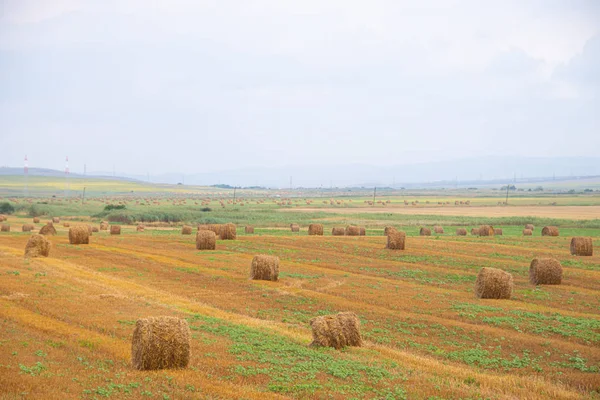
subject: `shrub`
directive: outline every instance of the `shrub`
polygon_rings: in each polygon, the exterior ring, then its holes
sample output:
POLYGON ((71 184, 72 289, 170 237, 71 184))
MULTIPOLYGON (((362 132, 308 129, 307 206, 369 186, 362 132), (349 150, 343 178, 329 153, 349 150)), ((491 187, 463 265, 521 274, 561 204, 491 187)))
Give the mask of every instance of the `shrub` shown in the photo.
POLYGON ((122 210, 126 209, 126 205, 117 205, 109 204, 104 207, 104 211, 121 210, 122 210))
POLYGON ((15 212, 14 206, 7 202, 2 202, 4 203, 0 203, 0 213, 3 214, 11 214, 15 212))

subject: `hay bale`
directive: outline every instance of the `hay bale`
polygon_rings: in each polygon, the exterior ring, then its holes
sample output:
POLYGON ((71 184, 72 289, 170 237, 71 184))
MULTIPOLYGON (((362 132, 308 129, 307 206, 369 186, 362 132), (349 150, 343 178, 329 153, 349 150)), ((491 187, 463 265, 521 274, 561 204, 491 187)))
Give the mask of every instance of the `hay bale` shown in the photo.
POLYGON ((52 217, 52 223, 60 223, 60 218, 58 217, 52 217))
POLYGON ((335 227, 333 228, 332 229, 332 236, 344 236, 345 234, 345 229, 342 227, 335 227))
POLYGON ((471 234, 475 236, 478 236, 479 234, 479 228, 472 228, 471 230, 471 234))
POLYGON ((494 235, 497 236, 502 236, 503 234, 503 230, 500 228, 494 228, 494 235))
POLYGON ((422 227, 420 230, 420 236, 431 236, 431 230, 428 228, 422 227))
POLYGON ((347 346, 353 346, 358 347, 362 346, 362 339, 360 331, 360 321, 354 312, 341 312, 336 315, 330 315, 315 317, 310 320, 310 325, 312 330, 313 340, 310 347, 332 347, 336 349, 340 349, 347 346))
POLYGON ((558 260, 551 258, 536 258, 531 261, 529 272, 529 280, 531 284, 537 285, 541 284, 556 285, 561 284, 563 271, 562 266, 558 260))
POLYGON ((87 225, 88 232, 91 237, 93 233, 93 227, 91 225, 87 225))
POLYGON ((593 243, 591 237, 573 237, 570 244, 570 254, 578 256, 593 256, 593 243))
POLYGON ((191 235, 192 233, 192 227, 187 225, 185 225, 182 227, 181 234, 184 235, 191 235))
POLYGON ((236 228, 235 224, 231 223, 229 223, 221 225, 219 235, 222 240, 235 240, 237 235, 236 234, 236 228))
POLYGON ((56 229, 54 227, 52 222, 48 222, 47 224, 40 229, 39 234, 44 235, 56 235, 57 233, 56 229))
POLYGON ((467 234, 467 230, 464 228, 458 228, 456 231, 456 235, 459 236, 466 236, 467 234))
POLYGON ((44 235, 37 234, 33 234, 29 239, 26 245, 24 254, 25 258, 33 258, 41 256, 48 257, 51 245, 44 235))
POLYGON ((74 226, 69 229, 69 243, 74 245, 83 244, 89 244, 89 232, 87 226, 77 225, 79 226, 74 226))
POLYGON ((360 231, 359 235, 362 236, 366 236, 366 228, 364 227, 360 227, 360 231))
POLYGON ((354 226, 350 225, 346 227, 345 231, 345 235, 350 236, 359 236, 360 234, 360 229, 358 226, 354 226))
POLYGON ((290 228, 292 232, 299 232, 300 230, 300 226, 297 224, 290 224, 290 228))
POLYGON ((109 224, 106 222, 101 222, 99 226, 99 229, 102 230, 108 230, 109 224))
POLYGON ((139 232, 144 232, 145 228, 145 226, 140 224, 141 225, 137 225, 136 227, 136 231, 139 232))
POLYGON ((254 234, 254 227, 252 226, 245 226, 245 233, 248 234, 254 234))
POLYGON ((216 246, 216 240, 217 236, 213 231, 207 230, 199 230, 196 235, 196 250, 215 250, 216 246))
POLYGON ((92 226, 91 231, 96 233, 99 232, 99 228, 94 226, 92 226))
POLYGON ((6 221, 7 220, 7 216, 2 214, 0 214, 0 222, 6 221))
POLYGON ((63 225, 63 227, 69 228, 70 227, 70 223, 66 222, 64 222, 63 225))
POLYGON ((263 255, 257 255, 252 259, 250 274, 250 278, 254 280, 264 280, 277 281, 279 272, 279 259, 277 256, 263 255))
POLYGON ((187 320, 174 317, 150 317, 137 320, 132 340, 132 363, 134 368, 140 370, 152 370, 178 368, 185 368, 188 366, 190 357, 190 332, 187 320))
POLYGON ((40 219, 38 217, 34 217, 36 218, 33 218, 33 223, 40 223, 40 219))
POLYGON ((210 230, 208 224, 199 224, 197 227, 197 231, 204 230, 210 230))
POLYGON ((494 236, 494 229, 492 226, 486 225, 482 225, 479 229, 479 236, 494 236))
POLYGON ((513 288, 513 275, 498 268, 483 267, 478 274, 475 285, 475 293, 478 298, 495 299, 508 299, 511 297, 513 288))
POLYGON ((528 229, 524 229, 523 232, 523 236, 532 236, 532 230, 528 229))
POLYGON ((384 228, 384 235, 386 236, 391 232, 396 232, 397 230, 396 228, 391 226, 388 226, 384 228))
POLYGON ((542 236, 559 236, 559 231, 557 227, 553 226, 545 226, 542 230, 541 232, 542 236))
POLYGON ((120 235, 121 233, 121 226, 117 225, 111 225, 110 228, 110 234, 113 235, 120 235))
POLYGON ((220 235, 221 228, 221 224, 208 224, 207 226, 208 230, 209 230, 215 233, 216 237, 220 235))
POLYGON ((2 224, 1 228, 0 229, 1 232, 10 232, 10 225, 8 224, 2 224))
POLYGON ((394 250, 405 250, 405 244, 406 236, 405 232, 399 231, 388 232, 387 239, 387 243, 386 248, 394 250))
POLYGON ((34 227, 34 225, 30 224, 24 224, 22 227, 22 232, 29 232, 33 231, 34 227))
POLYGON ((443 234, 444 232, 444 231, 443 227, 439 226, 435 226, 434 228, 434 232, 437 234, 443 234))
POLYGON ((324 229, 322 224, 310 224, 308 228, 308 235, 311 235, 322 236, 324 232, 324 229))
POLYGON ((528 229, 532 231, 534 230, 534 225, 532 224, 526 224, 525 227, 525 229, 528 229))

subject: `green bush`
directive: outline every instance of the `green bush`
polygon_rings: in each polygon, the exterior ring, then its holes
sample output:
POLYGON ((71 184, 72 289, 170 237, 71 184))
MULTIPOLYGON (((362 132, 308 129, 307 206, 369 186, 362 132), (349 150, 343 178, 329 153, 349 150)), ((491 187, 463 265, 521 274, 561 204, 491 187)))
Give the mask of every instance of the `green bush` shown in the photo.
POLYGON ((14 206, 7 202, 2 202, 4 203, 0 203, 0 213, 3 214, 12 214, 16 211, 15 210, 14 206))

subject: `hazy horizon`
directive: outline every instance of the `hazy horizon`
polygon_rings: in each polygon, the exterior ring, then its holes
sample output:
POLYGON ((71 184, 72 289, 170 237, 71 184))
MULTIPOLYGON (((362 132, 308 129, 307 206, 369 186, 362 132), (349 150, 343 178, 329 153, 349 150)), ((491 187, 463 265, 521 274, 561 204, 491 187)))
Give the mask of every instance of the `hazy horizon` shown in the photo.
POLYGON ((121 171, 142 175, 175 172, 197 174, 262 166, 279 167, 292 165, 323 166, 361 164, 384 167, 486 156, 511 157, 594 157, 600 148, 600 2, 591 1, 401 1, 383 0, 366 3, 355 1, 194 1, 0 0, 0 165, 19 167, 27 154, 30 167, 64 169, 66 155, 72 171, 121 171))

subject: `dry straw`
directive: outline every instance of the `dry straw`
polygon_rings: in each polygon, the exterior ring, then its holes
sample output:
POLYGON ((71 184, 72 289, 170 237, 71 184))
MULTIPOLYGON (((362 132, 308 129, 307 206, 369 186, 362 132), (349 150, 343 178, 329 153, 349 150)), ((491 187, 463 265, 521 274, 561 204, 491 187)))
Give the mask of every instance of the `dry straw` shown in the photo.
POLYGON ((502 236, 503 234, 503 230, 500 228, 494 228, 494 235, 497 236, 502 236))
POLYGON ((69 229, 69 243, 74 245, 83 244, 89 244, 89 232, 87 226, 79 225, 78 226, 74 226, 69 229))
POLYGON ((182 228, 181 234, 184 235, 191 235, 192 233, 192 227, 187 225, 184 225, 182 228))
POLYGON ((578 256, 593 256, 593 243, 591 237, 573 237, 570 244, 570 254, 578 256))
POLYGON ((528 229, 532 231, 534 230, 534 225, 532 224, 526 224, 525 227, 525 229, 528 229))
POLYGON ((479 229, 479 236, 494 236, 494 229, 492 226, 488 225, 482 225, 479 229))
POLYGON ((30 224, 24 224, 22 227, 22 232, 29 232, 33 231, 34 227, 34 225, 30 224))
POLYGON ((471 235, 478 236, 479 234, 479 228, 472 228, 471 231, 471 235))
POLYGON ((342 227, 335 227, 333 228, 332 229, 332 236, 344 236, 345 234, 345 229, 342 227))
POLYGON ((0 227, 0 231, 5 232, 10 232, 10 225, 8 224, 2 224, 1 229, 0 227))
POLYGON ((139 232, 144 232, 145 228, 145 226, 143 225, 137 225, 136 227, 136 231, 139 232))
POLYGON ((559 236, 559 231, 557 227, 555 226, 546 226, 541 230, 542 236, 559 236))
POLYGON ((57 233, 56 229, 54 227, 52 222, 48 222, 47 224, 40 229, 39 234, 44 235, 56 235, 57 233))
POLYGON ((196 235, 196 250, 215 250, 216 246, 216 234, 209 230, 199 230, 196 235))
POLYGON ((222 240, 235 240, 237 236, 236 233, 236 228, 235 224, 231 223, 229 223, 221 225, 219 235, 222 240))
POLYGON ((64 222, 63 225, 63 227, 69 228, 70 227, 70 223, 66 222, 64 222))
POLYGON ((483 267, 478 274, 475 285, 475 294, 478 298, 493 299, 508 299, 511 297, 513 288, 513 275, 497 268, 483 267))
POLYGON ((299 232, 300 230, 300 226, 297 224, 290 224, 290 228, 292 232, 299 232))
POLYGON ((185 368, 188 366, 190 357, 190 332, 187 320, 174 317, 162 317, 151 317, 137 320, 132 340, 132 363, 134 368, 140 370, 151 370, 181 368, 185 368))
POLYGON ((99 232, 99 228, 94 226, 92 226, 92 232, 99 232))
POLYGON ((254 234, 254 227, 252 226, 245 226, 245 233, 248 234, 254 234))
POLYGON ((467 234, 467 230, 464 228, 458 228, 456 231, 456 235, 459 236, 466 236, 467 234))
POLYGON ((388 233, 387 238, 387 243, 386 248, 394 250, 405 250, 405 244, 406 236, 405 232, 399 231, 396 231, 388 233))
POLYGON ((107 222, 101 222, 99 228, 101 230, 108 230, 109 225, 108 224, 107 222))
POLYGON ((428 228, 422 227, 420 230, 420 236, 431 236, 431 230, 428 228))
POLYGON ((437 234, 443 234, 444 232, 444 231, 443 227, 439 226, 435 226, 434 228, 434 232, 437 234))
POLYGON ((110 234, 113 235, 120 235, 121 233, 121 226, 117 225, 111 225, 110 228, 110 234))
POLYGON ((551 258, 536 258, 531 261, 529 272, 529 280, 531 284, 538 285, 540 284, 557 285, 561 284, 563 272, 562 266, 558 260, 551 258))
POLYGON ((523 232, 523 236, 532 236, 532 230, 528 229, 524 229, 523 232))
POLYGON ((362 236, 366 236, 366 228, 364 227, 360 227, 360 234, 358 235, 362 236))
POLYGON ((44 257, 48 257, 50 249, 50 243, 45 236, 38 234, 33 234, 29 239, 26 245, 25 250, 25 258, 33 258, 42 256, 44 257))
POLYGON ((360 321, 354 312, 341 312, 336 315, 330 315, 315 317, 310 320, 310 324, 312 331, 313 340, 310 347, 332 347, 336 349, 340 349, 349 346, 353 346, 358 347, 362 346, 362 339, 360 331, 360 321))
POLYGON ((279 259, 277 256, 263 255, 256 255, 253 259, 251 265, 250 274, 250 278, 254 280, 264 280, 277 281, 279 273, 279 259))
POLYGON ((358 226, 354 226, 351 225, 347 226, 345 231, 345 235, 350 236, 359 236, 360 234, 360 229, 358 226))
POLYGON ((310 224, 308 228, 308 235, 322 236, 324 232, 323 225, 321 224, 310 224))
POLYGON ((55 223, 60 223, 60 218, 58 217, 52 217, 52 222, 55 223))
POLYGON ((40 219, 38 217, 34 217, 36 218, 33 218, 33 223, 40 223, 40 219))
POLYGON ((387 235, 391 232, 393 232, 397 231, 395 227, 390 226, 386 226, 388 227, 385 227, 384 231, 384 235, 388 236, 387 235))

